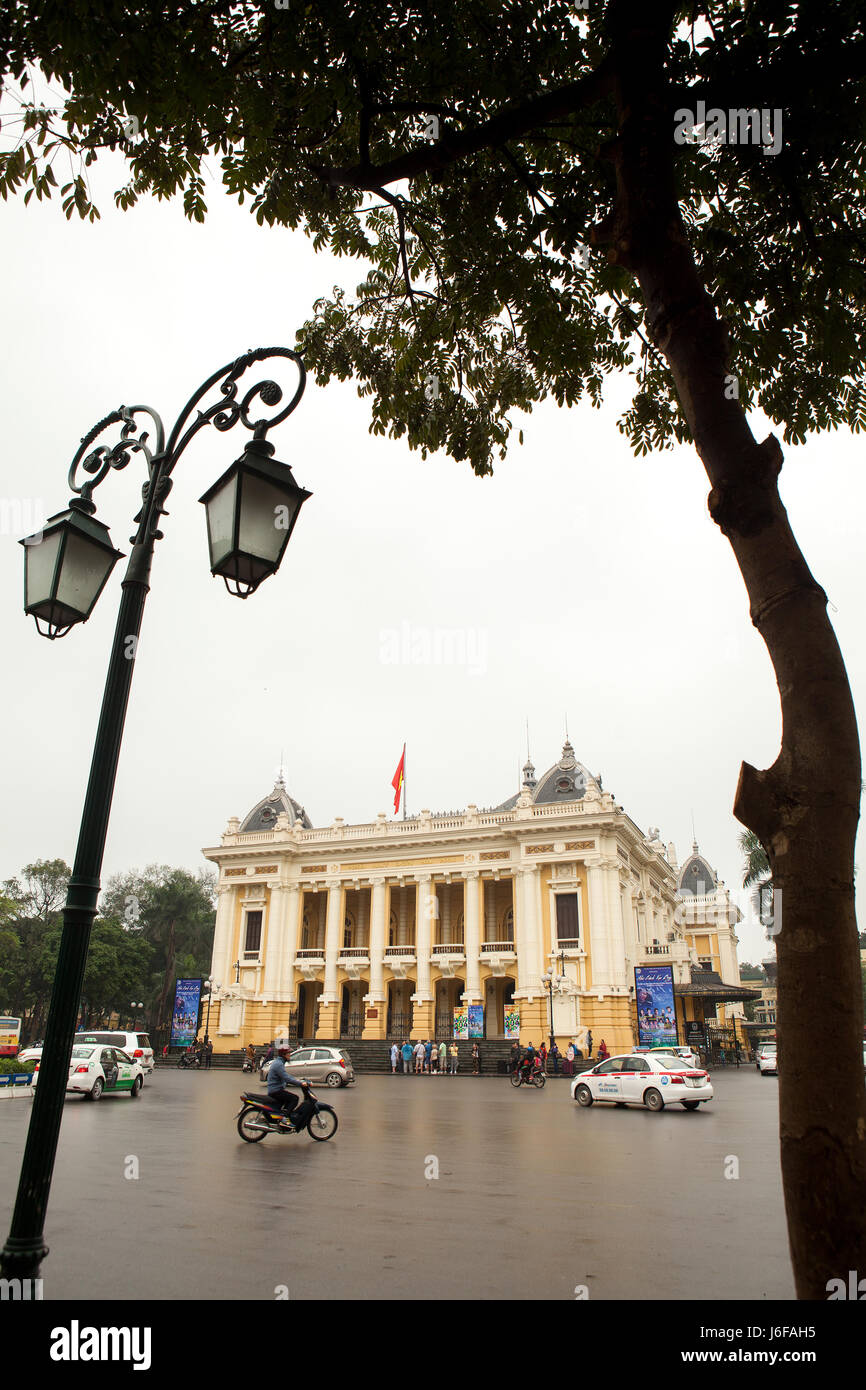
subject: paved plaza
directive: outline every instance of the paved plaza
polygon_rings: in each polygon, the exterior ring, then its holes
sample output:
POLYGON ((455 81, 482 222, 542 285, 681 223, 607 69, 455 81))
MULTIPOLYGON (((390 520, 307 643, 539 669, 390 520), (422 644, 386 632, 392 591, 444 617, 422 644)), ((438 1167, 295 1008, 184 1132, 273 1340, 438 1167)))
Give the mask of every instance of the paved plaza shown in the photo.
MULTIPOLYGON (((339 1112, 339 1131, 329 1143, 315 1144, 306 1134, 245 1144, 234 1122, 248 1078, 232 1071, 186 1072, 161 1068, 148 1080, 141 1098, 67 1099, 46 1230, 51 1252, 43 1268, 45 1299, 272 1299, 281 1285, 292 1299, 575 1299, 575 1289, 585 1285, 591 1299, 758 1300, 793 1298, 779 1168, 776 1081, 750 1069, 713 1073, 716 1099, 698 1112, 576 1107, 565 1081, 550 1081, 544 1091, 513 1090, 505 1078, 364 1076, 349 1090, 318 1091, 339 1112)), ((18 1096, 0 1107, 0 1207, 7 1228, 32 1102, 18 1096)))

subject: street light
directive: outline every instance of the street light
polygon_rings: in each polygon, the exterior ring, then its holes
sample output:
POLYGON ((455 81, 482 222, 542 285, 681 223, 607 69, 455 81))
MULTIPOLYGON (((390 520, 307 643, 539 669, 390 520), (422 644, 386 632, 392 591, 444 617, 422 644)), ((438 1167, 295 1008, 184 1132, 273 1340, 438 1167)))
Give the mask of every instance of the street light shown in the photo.
POLYGON ((208 1003, 206 1024, 205 1033, 205 1040, 209 1040, 209 1023, 212 993, 215 988, 218 992, 221 987, 219 983, 208 979, 205 983, 208 993, 208 1003))
POLYGON ((188 401, 166 441, 162 418, 147 405, 120 406, 85 434, 69 468, 70 505, 25 542, 25 612, 34 617, 39 632, 54 641, 88 618, 120 554, 111 543, 107 528, 95 518, 94 489, 113 471, 125 468, 135 453, 143 455, 147 470, 112 646, 73 869, 63 915, 63 928, 36 1091, 9 1236, 0 1256, 2 1277, 33 1278, 47 1253, 43 1232, 65 1096, 68 1063, 99 892, 104 846, 154 548, 176 464, 196 433, 210 422, 221 433, 240 423, 253 435, 241 457, 205 495, 212 573, 222 575, 230 591, 245 598, 278 568, 302 504, 310 494, 295 483, 290 467, 275 460, 265 433, 291 415, 303 395, 306 376, 301 358, 289 348, 252 349, 212 375, 188 401), (273 380, 259 380, 240 397, 240 380, 253 364, 272 358, 289 359, 298 375, 297 387, 282 409, 283 389, 273 380), (260 420, 250 417, 257 400, 274 414, 260 420), (114 444, 96 444, 98 437, 121 426, 114 444), (149 417, 149 429, 142 430, 140 416, 149 417), (219 397, 206 405, 209 392, 219 397))
MULTIPOLYGON (((550 1051, 552 1051, 555 1044, 554 1021, 553 990, 555 984, 560 991, 567 982, 564 973, 556 975, 551 969, 542 975, 541 979, 546 983, 549 993, 550 1023, 550 1051)), ((564 950, 560 956, 561 970, 564 972, 564 950)))
POLYGON ((137 1031, 137 1013, 144 1009, 144 1002, 139 1002, 131 1001, 130 1006, 134 1011, 133 1016, 132 1031, 137 1031))

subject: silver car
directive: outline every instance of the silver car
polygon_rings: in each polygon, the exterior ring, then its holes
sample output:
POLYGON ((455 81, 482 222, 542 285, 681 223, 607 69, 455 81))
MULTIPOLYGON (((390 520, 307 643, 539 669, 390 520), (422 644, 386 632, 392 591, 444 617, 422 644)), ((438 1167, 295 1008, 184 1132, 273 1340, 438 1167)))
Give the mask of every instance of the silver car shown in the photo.
MULTIPOLYGON (((348 1052, 338 1048, 315 1044, 311 1044, 292 1052, 286 1063, 289 1074, 301 1080, 323 1083, 330 1087, 345 1086, 356 1079, 348 1052)), ((269 1064, 265 1064, 261 1071, 261 1080, 266 1081, 269 1064)))

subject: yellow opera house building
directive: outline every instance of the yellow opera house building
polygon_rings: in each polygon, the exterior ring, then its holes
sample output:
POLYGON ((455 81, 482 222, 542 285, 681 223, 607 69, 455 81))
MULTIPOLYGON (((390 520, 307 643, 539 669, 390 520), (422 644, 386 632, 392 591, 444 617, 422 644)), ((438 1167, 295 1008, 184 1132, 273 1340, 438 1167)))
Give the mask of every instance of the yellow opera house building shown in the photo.
POLYGON ((643 832, 577 759, 568 740, 557 763, 538 779, 528 760, 520 790, 496 808, 390 819, 383 813, 372 823, 314 828, 303 808, 288 794, 283 777, 243 820, 231 819, 219 845, 202 851, 218 868, 218 900, 212 961, 209 1030, 217 1053, 276 1038, 330 1041, 452 1038, 455 1011, 484 1010, 480 1037, 540 1042, 554 1033, 561 1048, 574 1040, 585 1050, 588 1031, 615 1055, 638 1042, 635 967, 672 966, 680 1041, 707 1020, 730 1033, 751 991, 740 987, 734 927, 741 914, 694 845, 692 857, 678 871, 673 846, 643 832))

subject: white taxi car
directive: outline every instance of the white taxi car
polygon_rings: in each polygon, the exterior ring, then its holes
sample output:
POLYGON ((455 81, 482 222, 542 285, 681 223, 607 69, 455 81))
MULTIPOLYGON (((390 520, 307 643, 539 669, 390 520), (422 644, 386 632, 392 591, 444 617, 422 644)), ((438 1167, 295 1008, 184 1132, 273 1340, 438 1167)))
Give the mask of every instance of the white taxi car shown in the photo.
MULTIPOLYGON (((84 1095, 91 1100, 97 1100, 104 1094, 129 1094, 133 1099, 139 1096, 143 1085, 144 1073, 141 1064, 116 1047, 75 1043, 72 1048, 66 1090, 84 1095)), ((38 1083, 39 1062, 31 1081, 34 1086, 38 1083)))
POLYGON ((678 1103, 688 1110, 696 1110, 699 1105, 713 1099, 713 1089, 708 1074, 670 1055, 624 1054, 607 1059, 576 1077, 571 1086, 571 1096, 580 1106, 589 1107, 595 1102, 610 1102, 616 1105, 640 1104, 654 1111, 661 1111, 667 1105, 678 1103))
POLYGON ((759 1045, 756 1052, 756 1068, 760 1075, 778 1074, 777 1042, 767 1042, 759 1045))

